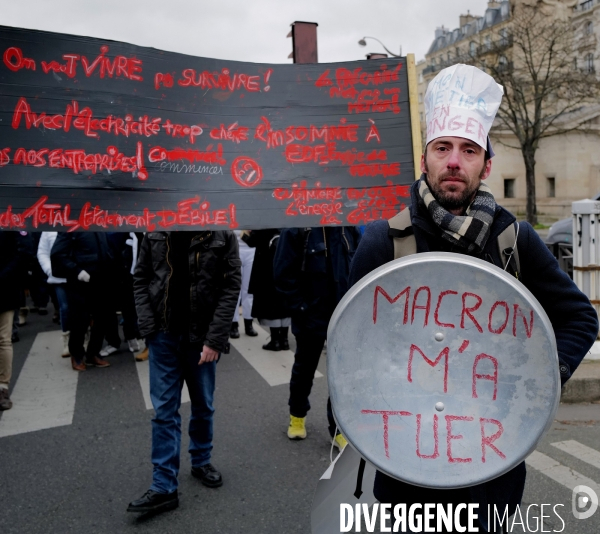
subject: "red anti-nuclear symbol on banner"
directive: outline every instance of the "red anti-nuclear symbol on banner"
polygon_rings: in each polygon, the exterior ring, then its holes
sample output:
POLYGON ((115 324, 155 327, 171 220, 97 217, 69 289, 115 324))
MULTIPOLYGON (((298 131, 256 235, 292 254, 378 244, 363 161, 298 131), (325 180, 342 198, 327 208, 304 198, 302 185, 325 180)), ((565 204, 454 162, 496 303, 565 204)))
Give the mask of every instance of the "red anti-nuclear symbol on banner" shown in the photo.
POLYGON ((232 164, 231 170, 234 180, 243 187, 253 187, 259 184, 263 176, 262 170, 256 161, 248 157, 242 156, 235 159, 232 164))

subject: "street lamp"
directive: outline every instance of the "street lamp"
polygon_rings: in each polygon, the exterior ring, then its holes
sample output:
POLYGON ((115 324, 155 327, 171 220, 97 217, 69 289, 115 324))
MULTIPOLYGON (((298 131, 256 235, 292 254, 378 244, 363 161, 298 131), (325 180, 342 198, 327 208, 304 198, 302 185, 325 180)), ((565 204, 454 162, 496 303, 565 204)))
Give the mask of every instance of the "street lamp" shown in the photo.
POLYGON ((388 53, 393 57, 401 57, 401 46, 400 49, 400 54, 396 54, 392 52, 378 39, 374 37, 364 36, 361 40, 357 41, 360 46, 366 46, 366 39, 371 39, 377 41, 386 51, 388 53))

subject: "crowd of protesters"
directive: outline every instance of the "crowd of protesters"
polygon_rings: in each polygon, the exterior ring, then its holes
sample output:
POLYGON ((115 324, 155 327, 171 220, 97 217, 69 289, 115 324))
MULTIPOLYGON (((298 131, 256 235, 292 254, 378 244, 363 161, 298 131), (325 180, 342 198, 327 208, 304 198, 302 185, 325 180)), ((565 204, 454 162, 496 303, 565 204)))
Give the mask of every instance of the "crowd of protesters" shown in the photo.
MULTIPOLYGON (((52 321, 60 326, 63 341, 60 356, 71 359, 72 369, 80 372, 92 367, 110 367, 107 357, 123 349, 133 352, 137 361, 147 361, 150 352, 141 339, 134 297, 134 274, 144 234, 139 233, 97 232, 78 233, 24 232, 0 232, 0 326, 0 410, 11 409, 9 393, 12 365, 12 344, 19 341, 19 328, 26 324, 30 313, 46 315, 53 310, 52 321)), ((326 324, 346 285, 350 260, 358 242, 359 234, 354 227, 339 231, 315 229, 236 231, 237 251, 241 264, 241 289, 229 331, 231 339, 240 338, 239 317, 241 313, 245 336, 258 336, 253 324, 254 319, 271 334, 262 348, 267 351, 289 350, 289 331, 294 314, 294 335, 300 338, 300 357, 294 367, 290 400, 292 421, 305 418, 315 367, 324 344, 326 324), (297 401, 294 390, 302 391, 297 401), (326 232, 332 232, 331 239, 327 240, 326 232)), ((300 436, 289 434, 295 440, 300 436)))
POLYGON ((49 303, 53 304, 53 321, 61 326, 63 345, 59 357, 70 358, 74 371, 85 371, 87 367, 110 367, 105 357, 119 350, 122 343, 118 325, 120 316, 127 348, 136 354, 136 359, 142 360, 148 356, 140 351, 139 335, 133 293, 133 273, 137 256, 138 241, 144 236, 133 233, 82 233, 24 232, 0 232, 0 302, 0 411, 13 407, 8 393, 12 372, 12 344, 20 341, 19 328, 26 324, 30 313, 48 315, 49 303), (33 306, 27 306, 27 293, 33 306))
MULTIPOLYGON (((110 367, 107 357, 123 350, 133 353, 137 361, 149 360, 151 397, 154 406, 152 457, 154 471, 152 488, 140 499, 130 503, 129 510, 136 512, 163 510, 177 506, 177 478, 181 432, 180 408, 182 383, 186 381, 192 402, 190 429, 192 473, 210 488, 222 485, 221 474, 211 465, 213 401, 217 360, 229 351, 229 340, 240 338, 240 311, 245 336, 258 337, 255 320, 270 334, 261 349, 272 352, 288 351, 290 325, 296 340, 295 360, 290 381, 288 438, 303 439, 307 436, 305 423, 314 373, 325 344, 327 324, 348 283, 350 262, 361 236, 355 227, 335 228, 271 229, 251 231, 221 231, 134 233, 88 232, 84 233, 30 232, 0 232, 0 357, 0 410, 11 409, 10 388, 14 343, 19 341, 19 328, 26 324, 30 313, 48 315, 51 301, 52 320, 60 326, 63 343, 58 357, 69 358, 74 372, 110 367)), ((339 449, 347 443, 337 431, 328 405, 330 432, 339 449)))

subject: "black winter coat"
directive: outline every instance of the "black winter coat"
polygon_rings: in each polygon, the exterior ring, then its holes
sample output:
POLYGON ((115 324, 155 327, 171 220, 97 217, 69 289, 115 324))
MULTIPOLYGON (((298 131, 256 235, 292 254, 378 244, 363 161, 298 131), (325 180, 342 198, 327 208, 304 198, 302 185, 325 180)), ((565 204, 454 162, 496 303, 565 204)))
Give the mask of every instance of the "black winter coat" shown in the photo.
POLYGON ((67 233, 63 232, 58 234, 51 251, 51 260, 52 272, 55 277, 66 278, 69 283, 77 282, 79 273, 83 270, 90 274, 92 284, 107 284, 113 280, 117 270, 114 253, 108 241, 106 233, 100 232, 79 232, 67 233))
MULTIPOLYGON (((550 319, 556 336, 561 377, 563 385, 577 367, 595 340, 598 333, 598 317, 588 299, 559 267, 557 262, 530 224, 523 221, 520 225, 517 245, 520 263, 520 280, 533 294, 543 307, 550 319)), ((350 286, 378 267, 394 259, 393 238, 388 236, 389 225, 387 221, 377 221, 368 225, 353 262, 350 277, 350 286)), ((525 481, 526 470, 524 462, 507 473, 489 482, 467 488, 472 502, 479 503, 479 511, 486 511, 488 503, 495 504, 503 511, 506 504, 510 507, 509 515, 513 514, 522 497, 525 481)), ((464 249, 458 249, 440 237, 440 230, 433 222, 427 210, 419 200, 416 181, 411 188, 411 219, 418 252, 447 252, 464 253, 464 249)), ((382 502, 448 502, 454 490, 434 490, 416 487, 388 477, 378 471, 375 482, 374 494, 382 502)), ((514 216, 498 205, 490 235, 482 254, 475 256, 501 267, 502 263, 497 244, 497 236, 515 220, 514 216)), ((486 513, 478 514, 485 524, 486 513)))
POLYGON ((0 265, 0 313, 15 310, 20 306, 23 287, 22 283, 27 269, 26 253, 23 249, 19 233, 14 231, 4 231, 0 233, 0 265))
POLYGON ((360 231, 355 227, 317 227, 308 229, 294 228, 282 230, 274 261, 274 278, 277 289, 283 296, 285 302, 292 314, 292 330, 294 334, 305 333, 326 337, 329 320, 335 308, 347 290, 350 271, 350 264, 361 238, 360 231))
POLYGON ((276 289, 273 274, 273 265, 280 233, 279 229, 253 230, 245 240, 248 245, 256 249, 249 285, 248 292, 253 295, 252 316, 261 319, 282 319, 290 316, 290 310, 286 307, 283 297, 276 289))
MULTIPOLYGON (((241 261, 239 257, 237 238, 231 231, 202 231, 192 238, 188 252, 189 275, 191 279, 189 321, 189 342, 195 344, 204 344, 219 352, 227 353, 229 349, 229 333, 241 286, 241 261)), ((140 248, 139 258, 134 275, 134 291, 140 334, 145 337, 159 330, 168 330, 173 309, 178 304, 169 300, 168 294, 169 282, 173 272, 169 256, 171 232, 153 232, 145 235, 140 248)))

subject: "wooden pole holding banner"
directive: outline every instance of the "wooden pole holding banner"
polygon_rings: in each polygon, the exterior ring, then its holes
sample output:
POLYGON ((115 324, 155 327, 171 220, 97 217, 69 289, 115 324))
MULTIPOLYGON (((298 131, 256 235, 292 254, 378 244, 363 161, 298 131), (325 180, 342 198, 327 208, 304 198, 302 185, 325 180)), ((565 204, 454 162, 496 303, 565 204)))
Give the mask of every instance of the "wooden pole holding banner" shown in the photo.
POLYGON ((407 54, 406 59, 408 79, 409 95, 410 113, 414 166, 415 180, 419 179, 421 174, 420 167, 420 162, 423 148, 421 140, 420 121, 418 106, 418 83, 416 71, 415 57, 414 54, 407 54))

